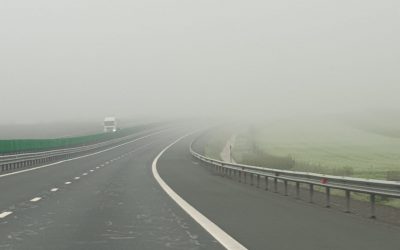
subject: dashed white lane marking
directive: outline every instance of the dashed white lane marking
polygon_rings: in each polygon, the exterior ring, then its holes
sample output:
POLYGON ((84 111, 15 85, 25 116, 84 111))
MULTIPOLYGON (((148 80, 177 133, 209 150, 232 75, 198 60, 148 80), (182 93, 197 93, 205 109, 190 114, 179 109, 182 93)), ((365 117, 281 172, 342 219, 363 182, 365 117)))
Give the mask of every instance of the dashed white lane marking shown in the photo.
POLYGON ((36 202, 42 199, 41 197, 36 197, 30 200, 32 202, 36 202))
POLYGON ((90 172, 93 172, 95 170, 91 169, 90 172))
POLYGON ((71 182, 65 182, 66 186, 67 185, 71 184, 71 182))
POLYGON ((105 165, 109 164, 108 160, 106 163, 105 161, 105 165))
POLYGON ((39 169, 45 168, 63 163, 75 160, 80 159, 99 154, 105 152, 121 147, 125 145, 130 144, 143 139, 146 138, 162 133, 168 130, 169 129, 163 129, 163 130, 149 134, 145 136, 117 145, 103 150, 92 153, 86 155, 80 156, 73 158, 56 162, 41 166, 31 168, 10 173, 0 175, 0 179, 4 177, 32 171, 39 169))
POLYGON ((152 171, 153 175, 159 184, 168 195, 187 213, 198 223, 207 231, 219 242, 227 249, 236 249, 234 250, 247 249, 214 223, 202 214, 187 202, 168 186, 160 176, 157 170, 157 163, 160 157, 171 147, 177 143, 184 138, 194 133, 194 132, 185 135, 179 138, 161 151, 154 160, 152 164, 152 171))
POLYGON ((99 169, 101 167, 97 166, 96 169, 99 169))
POLYGON ((13 213, 14 212, 9 211, 5 211, 5 212, 0 213, 0 219, 4 218, 13 213))
POLYGON ((58 188, 53 188, 49 191, 54 192, 58 191, 58 188))
POLYGON ((88 174, 86 173, 81 174, 84 176, 85 176, 88 174))
POLYGON ((79 180, 81 178, 79 177, 74 177, 75 180, 79 180))

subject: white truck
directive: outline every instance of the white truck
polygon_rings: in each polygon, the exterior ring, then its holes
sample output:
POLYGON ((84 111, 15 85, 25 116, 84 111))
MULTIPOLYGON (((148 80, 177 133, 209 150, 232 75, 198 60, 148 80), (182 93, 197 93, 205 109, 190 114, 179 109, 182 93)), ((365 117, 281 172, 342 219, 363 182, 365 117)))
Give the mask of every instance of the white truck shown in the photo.
POLYGON ((114 117, 106 117, 104 120, 104 132, 108 133, 112 133, 117 131, 117 125, 116 118, 114 117))

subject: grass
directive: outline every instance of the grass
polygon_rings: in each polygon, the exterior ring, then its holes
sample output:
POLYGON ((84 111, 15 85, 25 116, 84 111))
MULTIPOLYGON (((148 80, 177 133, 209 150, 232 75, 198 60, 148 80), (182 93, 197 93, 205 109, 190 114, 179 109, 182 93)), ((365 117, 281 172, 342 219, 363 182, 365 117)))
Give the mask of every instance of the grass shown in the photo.
POLYGON ((261 165, 268 165, 268 159, 272 156, 294 160, 293 166, 277 167, 288 169, 338 175, 347 175, 367 178, 382 179, 399 178, 400 166, 400 138, 396 136, 388 136, 353 127, 345 123, 331 120, 318 121, 314 120, 302 121, 284 121, 251 127, 238 135, 233 151, 234 156, 237 161, 245 163, 252 163, 257 162, 261 165))
MULTIPOLYGON (((283 120, 265 124, 258 124, 235 130, 228 130, 218 129, 209 133, 205 149, 205 155, 220 160, 220 153, 232 134, 236 134, 236 139, 232 154, 236 162, 245 164, 299 171, 366 178, 400 181, 400 138, 399 133, 395 132, 388 133, 383 125, 377 126, 370 125, 366 127, 358 126, 338 119, 283 120)), ((400 199, 392 199, 378 198, 378 203, 399 208, 400 204, 400 199)), ((353 199, 368 201, 369 197, 362 194, 354 194, 353 199)), ((343 196, 342 192, 338 190, 333 190, 332 195, 343 196)), ((399 131, 394 128, 389 131, 399 131)))
POLYGON ((204 152, 205 156, 215 159, 221 160, 220 154, 225 146, 227 141, 228 141, 232 134, 233 133, 231 129, 221 128, 222 127, 211 130, 204 135, 202 136, 205 136, 207 141, 205 144, 204 148, 204 152))

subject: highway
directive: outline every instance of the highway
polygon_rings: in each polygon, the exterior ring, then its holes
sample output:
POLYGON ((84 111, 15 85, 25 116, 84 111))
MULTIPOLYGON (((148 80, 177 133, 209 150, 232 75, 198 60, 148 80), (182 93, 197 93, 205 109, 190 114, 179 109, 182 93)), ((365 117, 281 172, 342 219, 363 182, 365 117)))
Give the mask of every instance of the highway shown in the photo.
POLYGON ((221 177, 192 158, 188 147, 197 134, 188 134, 196 129, 187 127, 168 130, 98 154, 20 173, 0 177, 0 249, 224 249, 227 245, 253 249, 400 249, 400 228, 383 223, 320 207, 259 189, 221 177), (193 208, 185 210, 165 192, 168 187, 193 208), (161 184, 158 176, 167 186, 161 184))

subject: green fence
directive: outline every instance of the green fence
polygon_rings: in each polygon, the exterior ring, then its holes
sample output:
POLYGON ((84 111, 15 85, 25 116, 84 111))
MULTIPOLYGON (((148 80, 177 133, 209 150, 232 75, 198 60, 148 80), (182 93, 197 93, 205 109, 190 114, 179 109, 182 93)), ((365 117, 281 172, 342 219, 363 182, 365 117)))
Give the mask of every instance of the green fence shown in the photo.
POLYGON ((130 134, 142 131, 142 130, 156 126, 156 124, 148 124, 122 129, 117 131, 113 133, 101 133, 88 135, 84 136, 63 138, 47 139, 29 139, 7 140, 0 140, 0 154, 14 153, 19 152, 28 152, 64 148, 85 145, 96 143, 129 135, 130 134))

